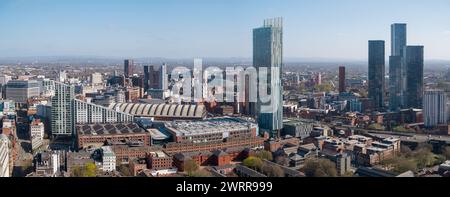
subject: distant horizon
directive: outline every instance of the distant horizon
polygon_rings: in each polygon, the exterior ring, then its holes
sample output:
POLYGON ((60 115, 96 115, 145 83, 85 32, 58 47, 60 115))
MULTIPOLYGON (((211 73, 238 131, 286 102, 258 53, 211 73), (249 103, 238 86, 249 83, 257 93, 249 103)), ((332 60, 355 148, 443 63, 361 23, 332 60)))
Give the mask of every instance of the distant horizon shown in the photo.
MULTIPOLYGON (((35 55, 31 56, 0 56, 0 60, 11 59, 21 59, 44 58, 81 58, 86 59, 90 58, 97 59, 116 59, 120 60, 133 59, 169 59, 182 60, 199 58, 202 59, 247 59, 251 60, 253 58, 250 56, 246 57, 244 56, 240 56, 218 57, 213 56, 197 57, 181 57, 147 56, 134 56, 136 57, 128 56, 112 56, 90 55, 35 55)), ((326 61, 330 60, 335 61, 335 60, 356 61, 367 61, 367 58, 348 58, 342 57, 344 58, 322 57, 283 57, 283 59, 288 60, 298 59, 299 60, 315 60, 320 61, 324 60, 326 61)), ((450 59, 445 59, 425 58, 424 61, 450 61, 450 59)))
MULTIPOLYGON (((203 59, 205 61, 216 62, 231 63, 231 62, 235 63, 239 62, 246 63, 252 63, 252 57, 188 57, 184 58, 168 57, 118 57, 96 56, 90 56, 74 55, 72 56, 35 56, 13 57, 0 57, 0 64, 6 62, 13 63, 13 62, 17 63, 21 61, 25 62, 40 61, 45 63, 49 63, 49 61, 71 61, 72 59, 76 62, 91 61, 96 61, 103 60, 112 61, 120 63, 127 59, 132 59, 139 64, 144 63, 146 64, 155 61, 154 64, 166 61, 182 61, 183 63, 190 62, 197 58, 203 59)), ((343 64, 348 63, 367 64, 367 59, 336 58, 320 58, 298 57, 284 57, 284 63, 326 63, 343 64)), ((425 63, 438 64, 442 63, 447 64, 442 66, 450 66, 450 59, 424 59, 425 63)), ((386 62, 386 67, 389 67, 388 60, 386 62)))

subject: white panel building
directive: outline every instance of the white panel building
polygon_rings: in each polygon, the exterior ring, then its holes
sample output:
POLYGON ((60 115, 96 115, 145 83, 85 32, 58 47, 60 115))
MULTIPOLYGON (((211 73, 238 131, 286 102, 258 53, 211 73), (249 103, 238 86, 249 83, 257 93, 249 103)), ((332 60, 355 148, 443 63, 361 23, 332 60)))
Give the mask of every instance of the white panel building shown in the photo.
POLYGON ((44 137, 44 132, 45 130, 44 125, 42 122, 38 121, 33 121, 30 125, 30 132, 32 149, 35 150, 42 146, 44 137))
POLYGON ((75 99, 75 122, 78 124, 85 124, 102 123, 131 122, 133 121, 134 116, 127 113, 114 111, 114 110, 101 106, 75 99))
POLYGON ((102 149, 102 167, 103 171, 108 172, 115 171, 116 169, 116 156, 114 152, 112 150, 110 146, 103 146, 102 149))
POLYGON ((429 91, 425 91, 424 96, 423 107, 425 126, 428 127, 432 127, 437 126, 440 124, 446 124, 447 122, 448 117, 447 110, 447 98, 446 93, 442 90, 427 90, 429 91))
POLYGON ((9 163, 10 144, 9 140, 6 135, 0 134, 0 177, 8 177, 10 176, 9 163))

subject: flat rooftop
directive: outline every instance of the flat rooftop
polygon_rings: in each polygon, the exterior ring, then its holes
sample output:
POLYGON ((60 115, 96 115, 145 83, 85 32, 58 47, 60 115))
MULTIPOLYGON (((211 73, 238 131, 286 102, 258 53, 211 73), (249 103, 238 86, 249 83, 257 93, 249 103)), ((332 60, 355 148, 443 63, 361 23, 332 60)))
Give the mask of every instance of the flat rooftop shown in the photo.
POLYGON ((161 158, 165 158, 169 157, 167 154, 162 151, 154 151, 156 152, 151 152, 149 153, 153 156, 151 157, 161 158))
POLYGON ((147 132, 149 132, 152 138, 156 140, 164 140, 169 138, 171 137, 167 135, 156 129, 147 129, 147 132))
POLYGON ((357 140, 372 140, 372 138, 360 135, 351 135, 353 136, 349 136, 348 139, 357 140))
POLYGON ((308 119, 284 119, 283 122, 283 124, 287 125, 291 125, 293 126, 303 124, 317 124, 317 121, 308 119))
POLYGON ((213 119, 204 120, 198 121, 174 121, 166 123, 166 127, 176 133, 177 136, 189 136, 207 134, 213 134, 229 132, 234 131, 244 130, 258 126, 253 123, 242 119, 236 118, 215 118, 213 119))
POLYGON ((145 130, 140 127, 135 123, 118 123, 116 124, 87 124, 77 125, 76 127, 76 131, 77 131, 79 135, 110 135, 129 134, 133 134, 146 133, 146 130, 145 130))

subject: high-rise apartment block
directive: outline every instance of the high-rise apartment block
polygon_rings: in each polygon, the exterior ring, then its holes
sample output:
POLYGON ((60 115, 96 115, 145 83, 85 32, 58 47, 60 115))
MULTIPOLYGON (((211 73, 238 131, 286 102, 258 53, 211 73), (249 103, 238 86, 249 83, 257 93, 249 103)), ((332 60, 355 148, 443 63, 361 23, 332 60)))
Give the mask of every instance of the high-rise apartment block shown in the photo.
POLYGON ((64 83, 55 82, 55 95, 51 99, 51 126, 52 126, 51 130, 53 135, 72 135, 74 130, 74 106, 73 104, 75 96, 74 90, 75 88, 73 86, 64 84, 64 83))
POLYGON ((406 108, 422 108, 423 97, 423 93, 424 89, 423 90, 424 68, 424 46, 407 46, 404 51, 404 65, 406 69, 406 84, 404 96, 404 100, 406 108))
POLYGON ((399 110, 405 106, 404 98, 406 77, 405 68, 403 63, 404 59, 404 51, 407 44, 407 25, 401 23, 391 24, 391 55, 389 58, 389 109, 393 111, 399 110))
POLYGON ((440 124, 446 124, 448 116, 447 111, 447 97, 446 93, 442 90, 429 90, 424 93, 423 107, 425 126, 428 127, 432 127, 437 126, 440 124))
POLYGON ((149 89, 164 90, 168 89, 167 68, 167 66, 168 65, 164 64, 158 67, 152 66, 147 66, 149 65, 144 66, 144 91, 148 91, 149 89))
POLYGON ((385 65, 385 42, 381 40, 370 40, 369 43, 369 78, 368 76, 369 90, 368 97, 373 101, 375 109, 379 109, 384 107, 384 99, 385 65))
POLYGON ((259 78, 259 83, 267 83, 267 85, 262 88, 257 88, 259 89, 257 105, 257 116, 260 129, 270 132, 272 136, 277 137, 282 127, 283 118, 282 103, 283 105, 282 92, 281 75, 283 63, 283 22, 282 18, 276 18, 265 20, 263 27, 257 28, 253 30, 253 66, 258 69, 258 73, 262 71, 262 68, 266 68, 268 72, 268 78, 266 82, 259 78))
POLYGON ((134 72, 134 61, 129 59, 125 60, 124 61, 124 76, 127 78, 131 78, 129 77, 133 76, 134 72))
POLYGON ((346 68, 344 66, 340 66, 339 69, 339 93, 347 92, 346 91, 346 86, 345 82, 346 76, 346 68))

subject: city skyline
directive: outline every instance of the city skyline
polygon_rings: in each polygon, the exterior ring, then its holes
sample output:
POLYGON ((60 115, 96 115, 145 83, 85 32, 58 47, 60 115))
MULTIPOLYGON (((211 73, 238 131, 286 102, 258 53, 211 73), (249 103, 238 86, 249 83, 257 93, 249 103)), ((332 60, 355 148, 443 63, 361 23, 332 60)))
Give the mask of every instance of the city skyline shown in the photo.
POLYGON ((409 31, 409 43, 426 45, 425 57, 430 60, 450 60, 450 27, 445 20, 450 17, 445 9, 450 5, 448 1, 435 0, 433 4, 420 2, 408 3, 402 10, 400 5, 406 1, 387 2, 389 1, 361 2, 350 0, 340 3, 324 0, 312 2, 304 1, 289 1, 277 2, 269 0, 259 1, 231 1, 215 3, 200 0, 187 2, 173 0, 169 1, 132 1, 128 3, 117 1, 94 1, 59 2, 50 0, 43 0, 35 2, 19 1, 1 1, 0 6, 0 25, 7 27, 0 34, 0 57, 63 56, 144 57, 187 58, 198 57, 251 57, 252 50, 250 29, 262 18, 281 16, 285 19, 285 48, 284 53, 286 58, 299 58, 363 60, 367 58, 366 40, 377 39, 386 40, 386 51, 390 51, 389 25, 393 23, 407 23, 409 31), (379 9, 384 10, 386 14, 379 15, 379 9))
MULTIPOLYGON (((0 7, 0 70, 0 177, 182 177, 183 184, 177 183, 176 191, 212 193, 229 191, 268 192, 284 189, 269 179, 276 177, 450 177, 450 53, 450 27, 447 23, 449 2, 437 0, 432 4, 411 0, 361 2, 356 0, 279 1, 273 0, 222 1, 190 0, 129 0, 63 1, 49 0, 3 0, 0 7), (238 178, 266 177, 270 181, 263 183, 243 181, 221 182, 221 188, 210 182, 190 184, 186 180, 193 177, 238 178)), ((167 195, 171 188, 161 185, 160 189, 167 195)), ((126 185, 120 191, 134 190, 126 185)), ((54 188, 50 186, 32 184, 44 188, 54 188)))

